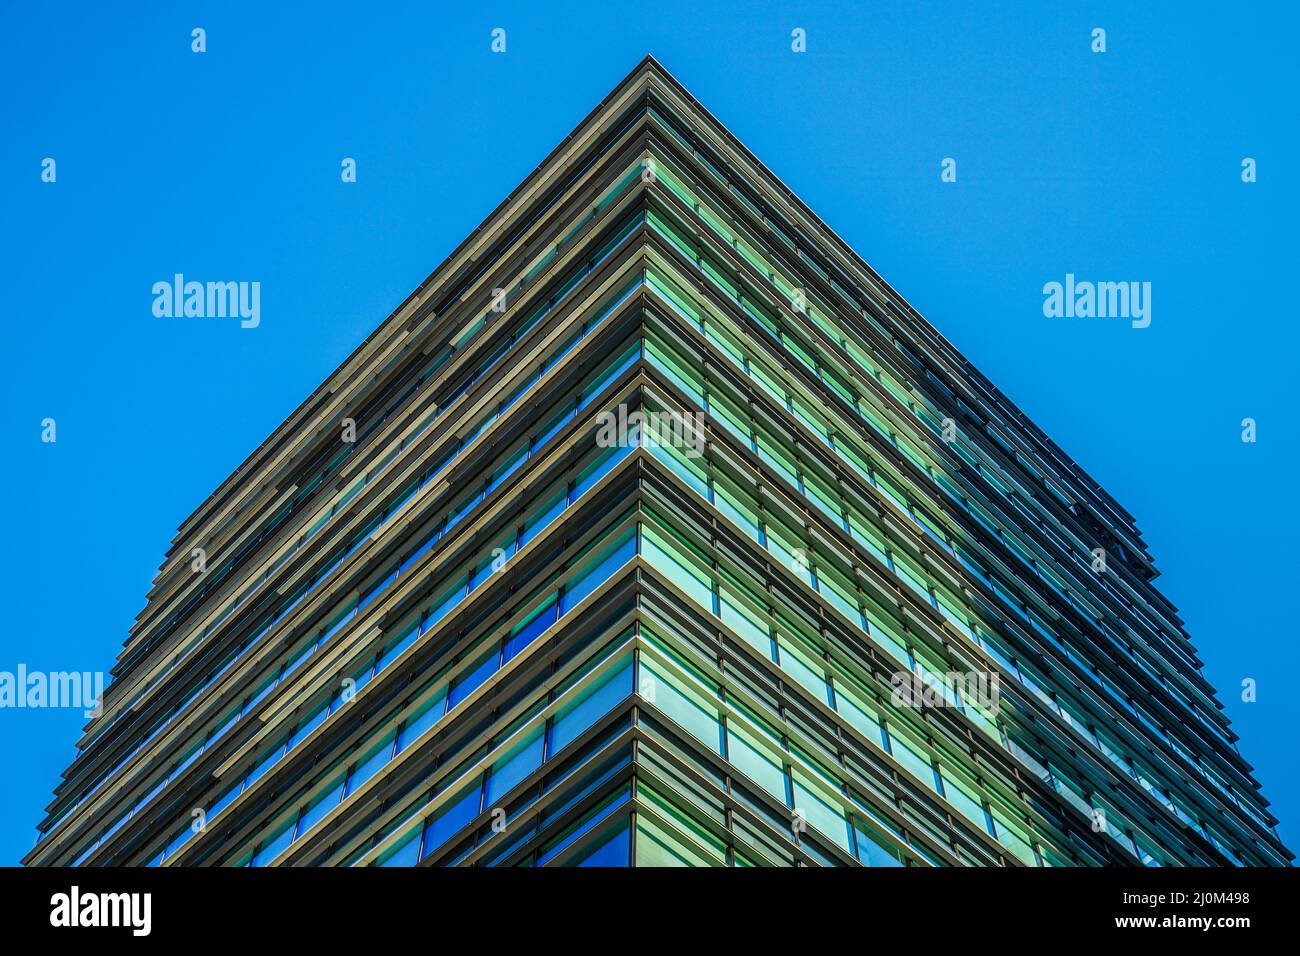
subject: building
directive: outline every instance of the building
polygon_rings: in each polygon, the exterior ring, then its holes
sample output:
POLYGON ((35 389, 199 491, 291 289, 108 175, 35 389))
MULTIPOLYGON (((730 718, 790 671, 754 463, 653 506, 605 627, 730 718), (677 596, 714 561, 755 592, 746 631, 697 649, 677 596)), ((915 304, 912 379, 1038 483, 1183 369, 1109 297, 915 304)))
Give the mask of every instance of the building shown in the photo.
POLYGON ((647 58, 182 525, 46 817, 28 864, 297 865, 1282 865, 1291 860, 1172 606, 1153 588, 1154 567, 1132 517, 989 383, 653 60, 647 58))

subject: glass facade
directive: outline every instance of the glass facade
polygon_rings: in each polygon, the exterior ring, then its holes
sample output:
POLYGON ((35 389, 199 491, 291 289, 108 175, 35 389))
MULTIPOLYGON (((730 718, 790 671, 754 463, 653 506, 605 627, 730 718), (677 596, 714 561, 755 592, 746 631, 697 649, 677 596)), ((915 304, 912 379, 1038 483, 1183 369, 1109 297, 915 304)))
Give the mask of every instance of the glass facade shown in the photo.
POLYGON ((1291 860, 1174 609, 1153 586, 1154 566, 1131 517, 988 382, 657 65, 636 68, 506 202, 182 525, 26 862, 87 865, 1088 866, 1281 865, 1291 860))

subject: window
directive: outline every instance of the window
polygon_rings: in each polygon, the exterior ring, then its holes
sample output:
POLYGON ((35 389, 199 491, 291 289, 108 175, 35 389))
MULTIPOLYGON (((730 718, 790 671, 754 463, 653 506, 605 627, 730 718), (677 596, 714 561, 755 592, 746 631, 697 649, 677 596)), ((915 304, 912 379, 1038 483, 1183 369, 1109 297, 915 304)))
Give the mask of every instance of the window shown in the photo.
POLYGON ((596 561, 588 563, 564 588, 560 596, 559 613, 563 615, 612 576, 614 572, 635 556, 636 550, 636 537, 633 531, 629 530, 621 541, 606 549, 596 561))
POLYGON ((630 658, 626 663, 601 679, 594 688, 588 689, 579 701, 568 703, 554 720, 550 733, 550 742, 547 748, 548 759, 560 751, 632 692, 632 664, 630 658))

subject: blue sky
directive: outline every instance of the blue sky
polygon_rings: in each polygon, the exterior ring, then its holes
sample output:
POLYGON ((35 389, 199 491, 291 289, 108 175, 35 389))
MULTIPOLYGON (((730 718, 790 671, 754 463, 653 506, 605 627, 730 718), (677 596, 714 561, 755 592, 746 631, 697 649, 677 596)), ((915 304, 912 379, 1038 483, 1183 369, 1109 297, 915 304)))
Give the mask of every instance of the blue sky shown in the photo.
MULTIPOLYGON (((1294 749, 1300 653, 1293 629, 1298 519, 1287 492, 1297 468, 1295 241, 1294 11, 1224 5, 875 3, 871 5, 662 3, 649 6, 483 3, 453 14, 430 4, 335 3, 282 10, 263 3, 168 3, 132 22, 101 5, 6 4, 0 15, 0 83, 4 91, 0 186, 4 285, 1 497, 11 508, 2 572, 11 598, 0 640, 0 670, 106 670, 113 661, 177 526, 649 51, 1136 518, 1163 573, 1158 585, 1178 605, 1292 848, 1300 846, 1300 781, 1294 749), (261 325, 153 317, 151 286, 174 275, 261 282, 261 325), (1152 325, 1142 330, 1120 321, 1044 318, 1042 286, 1065 277, 1152 282, 1152 325), (341 158, 357 159, 358 182, 340 183, 341 158), (1255 445, 1239 440, 1243 417, 1259 422, 1255 445), (492 28, 506 29, 507 53, 489 52, 492 28), (57 420, 57 444, 39 441, 44 417, 57 420), (1090 52, 1092 28, 1107 30, 1107 53, 1090 52), (957 183, 939 181, 944 157, 957 159, 957 183), (1241 182, 1240 162, 1257 159, 1258 183, 1241 182), (191 53, 192 28, 207 30, 207 53, 191 53), (807 53, 790 52, 793 28, 807 30, 807 53), (1258 701, 1240 701, 1242 679, 1258 680, 1258 701), (56 159, 57 182, 41 182, 42 158, 56 159)), ((14 862, 32 845, 38 820, 84 722, 78 710, 1 710, 0 863, 14 862)))

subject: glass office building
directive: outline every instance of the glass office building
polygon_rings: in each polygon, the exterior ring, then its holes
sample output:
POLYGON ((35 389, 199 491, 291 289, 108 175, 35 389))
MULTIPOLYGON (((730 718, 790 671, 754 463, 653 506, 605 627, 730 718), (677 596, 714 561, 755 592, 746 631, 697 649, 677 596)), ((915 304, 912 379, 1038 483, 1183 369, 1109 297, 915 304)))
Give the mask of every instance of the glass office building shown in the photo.
POLYGON ((1033 866, 1284 865, 1291 859, 1173 607, 1152 585, 1156 572, 1132 517, 986 380, 654 61, 647 58, 182 525, 43 823, 28 864, 188 866, 634 865, 1033 866))

